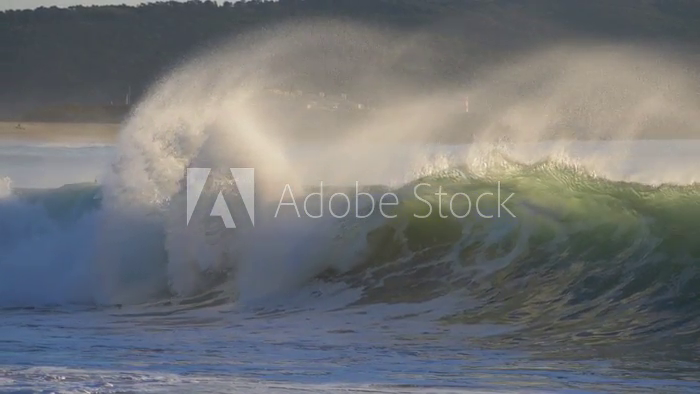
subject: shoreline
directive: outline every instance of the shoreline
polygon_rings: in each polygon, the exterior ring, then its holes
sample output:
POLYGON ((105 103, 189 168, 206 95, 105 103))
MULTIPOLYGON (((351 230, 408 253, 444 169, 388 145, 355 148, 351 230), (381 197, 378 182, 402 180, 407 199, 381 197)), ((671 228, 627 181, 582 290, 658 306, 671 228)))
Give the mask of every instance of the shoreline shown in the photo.
POLYGON ((51 143, 83 143, 112 144, 116 142, 121 126, 120 124, 100 123, 69 123, 47 122, 18 122, 0 121, 0 141, 44 142, 51 143))

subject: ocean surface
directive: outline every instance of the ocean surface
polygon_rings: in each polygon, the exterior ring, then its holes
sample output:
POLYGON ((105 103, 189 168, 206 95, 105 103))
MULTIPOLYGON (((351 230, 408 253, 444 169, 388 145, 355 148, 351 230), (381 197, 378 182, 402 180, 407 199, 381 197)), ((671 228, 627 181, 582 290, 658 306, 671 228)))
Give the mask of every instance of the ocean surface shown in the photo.
MULTIPOLYGON (((376 214, 365 218, 292 218, 264 222, 253 229, 212 227, 208 209, 197 209, 188 227, 179 189, 169 195, 135 199, 150 190, 135 171, 126 182, 118 168, 121 147, 94 145, 43 145, 0 141, 0 392, 17 393, 401 393, 700 392, 700 185, 700 140, 542 143, 480 148, 471 145, 374 147, 356 152, 359 161, 382 155, 371 170, 343 174, 343 166, 333 167, 333 154, 313 145, 295 146, 288 154, 298 166, 299 183, 315 186, 325 179, 333 179, 335 190, 352 190, 356 183, 374 197, 391 191, 401 199, 391 219, 376 214), (415 217, 435 195, 413 193, 418 183, 438 185, 446 192, 475 196, 496 191, 513 196, 508 204, 515 216, 484 217, 497 212, 495 204, 463 218, 430 215, 419 221, 415 217)), ((163 175, 166 161, 153 161, 143 168, 159 168, 163 175)), ((464 199, 452 206, 467 212, 464 199)))

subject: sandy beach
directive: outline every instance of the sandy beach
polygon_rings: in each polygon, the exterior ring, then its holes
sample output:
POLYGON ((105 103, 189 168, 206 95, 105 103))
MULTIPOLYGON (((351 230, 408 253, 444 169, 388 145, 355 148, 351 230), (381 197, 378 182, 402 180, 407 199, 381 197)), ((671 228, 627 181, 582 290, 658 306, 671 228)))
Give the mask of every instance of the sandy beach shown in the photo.
POLYGON ((53 142, 80 143, 114 143, 118 134, 120 126, 119 124, 85 123, 45 123, 31 122, 27 123, 5 122, 0 122, 0 140, 11 140, 53 142))

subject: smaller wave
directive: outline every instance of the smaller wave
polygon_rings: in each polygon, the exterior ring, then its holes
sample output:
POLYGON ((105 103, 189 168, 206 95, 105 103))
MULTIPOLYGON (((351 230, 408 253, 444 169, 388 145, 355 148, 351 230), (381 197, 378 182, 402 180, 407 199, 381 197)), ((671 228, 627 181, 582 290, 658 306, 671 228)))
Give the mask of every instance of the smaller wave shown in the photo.
POLYGON ((8 307, 78 303, 82 304, 94 302, 91 275, 92 253, 96 228, 99 222, 97 216, 101 201, 100 187, 93 183, 66 185, 57 189, 12 189, 9 179, 0 180, 0 236, 0 306, 8 307))

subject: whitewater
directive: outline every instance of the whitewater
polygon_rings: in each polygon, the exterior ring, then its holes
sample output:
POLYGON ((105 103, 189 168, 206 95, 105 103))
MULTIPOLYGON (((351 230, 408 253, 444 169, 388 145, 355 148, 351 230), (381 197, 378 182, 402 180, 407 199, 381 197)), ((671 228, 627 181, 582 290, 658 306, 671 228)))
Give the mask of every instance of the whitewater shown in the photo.
POLYGON ((690 392, 700 391, 700 248, 696 240, 700 234, 700 150, 697 76, 670 55, 635 47, 578 45, 544 50, 483 70, 468 81, 441 83, 428 73, 437 54, 426 52, 425 37, 406 37, 353 25, 320 23, 261 31, 207 53, 196 54, 158 81, 122 126, 117 144, 43 144, 0 140, 0 392, 164 392, 319 393, 690 392), (332 192, 377 197, 390 193, 398 197, 389 214, 309 217, 290 210, 277 216, 283 191, 290 190, 302 201, 322 185, 332 188, 311 210, 341 205, 330 200, 332 192), (503 215, 492 202, 477 214, 464 197, 452 205, 464 218, 424 210, 438 203, 435 189, 452 196, 513 195, 507 205, 514 215, 503 215), (255 168, 255 221, 247 218, 239 187, 229 168, 255 168), (187 168, 212 168, 210 178, 188 224, 187 168), (372 104, 343 114, 313 110, 302 92, 314 92, 314 102, 336 105, 347 97, 372 104), (232 229, 210 212, 221 191, 238 226, 232 229), (470 98, 470 114, 462 113, 465 94, 470 98))

